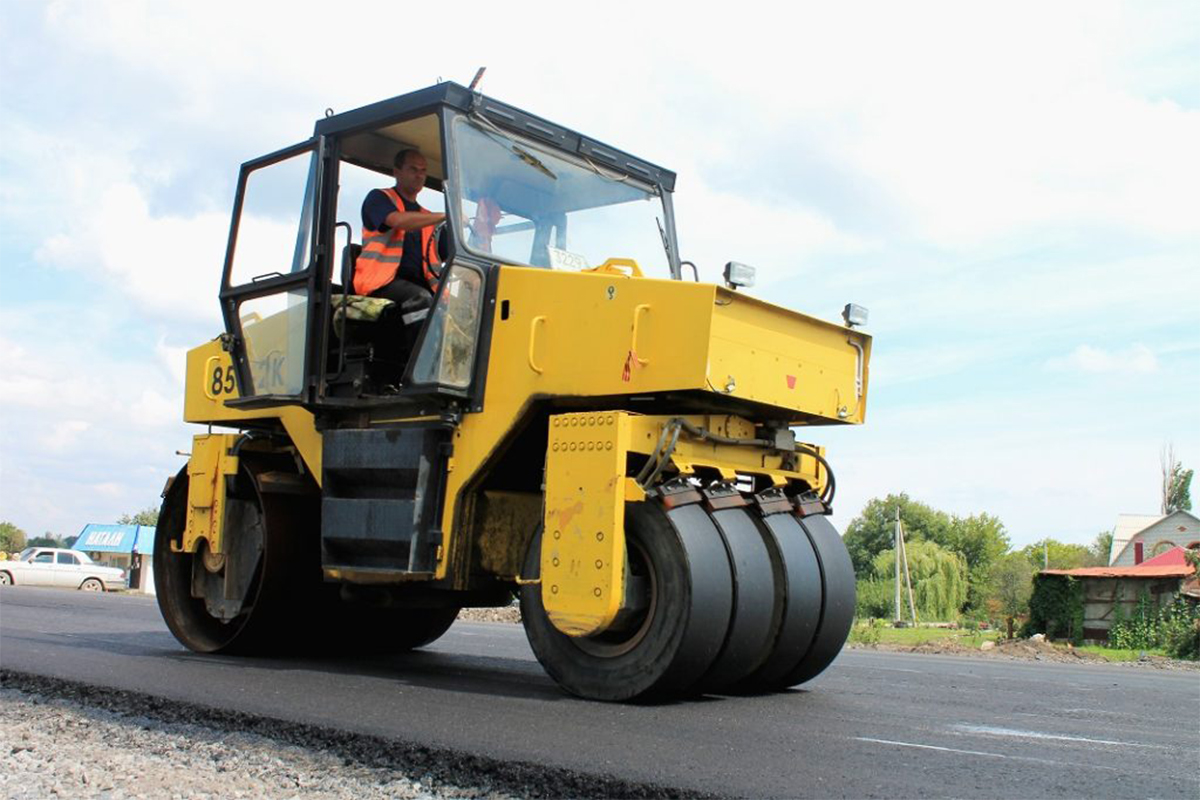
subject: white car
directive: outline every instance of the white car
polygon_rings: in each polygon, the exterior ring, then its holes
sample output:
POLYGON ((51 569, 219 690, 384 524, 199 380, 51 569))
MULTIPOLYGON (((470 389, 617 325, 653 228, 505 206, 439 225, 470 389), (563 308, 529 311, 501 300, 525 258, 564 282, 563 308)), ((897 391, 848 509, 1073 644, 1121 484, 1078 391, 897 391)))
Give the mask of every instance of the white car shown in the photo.
POLYGON ((124 570, 97 564, 85 553, 68 549, 33 547, 24 549, 15 561, 0 561, 0 585, 30 585, 68 587, 88 591, 118 590, 127 588, 127 578, 124 570))

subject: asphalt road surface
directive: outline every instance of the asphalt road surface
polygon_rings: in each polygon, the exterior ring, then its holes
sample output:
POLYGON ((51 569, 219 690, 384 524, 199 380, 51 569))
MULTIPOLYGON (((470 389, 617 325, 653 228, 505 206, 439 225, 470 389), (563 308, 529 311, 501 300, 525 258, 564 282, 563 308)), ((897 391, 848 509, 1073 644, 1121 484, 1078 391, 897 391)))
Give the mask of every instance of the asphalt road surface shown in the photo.
POLYGON ((759 697, 715 697, 658 705, 612 705, 575 700, 561 693, 536 664, 519 625, 460 622, 424 652, 368 659, 248 659, 195 655, 181 648, 165 628, 153 598, 15 587, 0 589, 0 669, 108 687, 172 701, 239 710, 250 715, 506 761, 516 761, 685 791, 751 797, 1200 797, 1200 673, 1121 666, 1027 662, 854 650, 844 652, 826 673, 800 690, 759 697))

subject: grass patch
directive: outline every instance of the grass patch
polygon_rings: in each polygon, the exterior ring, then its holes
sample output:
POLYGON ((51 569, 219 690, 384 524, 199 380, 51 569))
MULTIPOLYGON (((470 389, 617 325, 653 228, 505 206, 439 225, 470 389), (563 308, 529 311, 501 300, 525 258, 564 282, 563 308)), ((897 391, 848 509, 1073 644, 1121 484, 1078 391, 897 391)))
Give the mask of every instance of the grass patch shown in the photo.
POLYGON ((985 641, 998 639, 1002 635, 997 631, 983 631, 963 629, 933 628, 895 628, 881 621, 859 621, 852 627, 849 642, 870 645, 882 644, 886 645, 917 646, 929 643, 958 643, 966 647, 977 648, 985 641))
POLYGON ((1091 656, 1098 657, 1108 661, 1121 662, 1136 661, 1140 659, 1143 653, 1148 656, 1169 657, 1163 648, 1155 648, 1143 650, 1139 649, 1124 649, 1110 648, 1099 645, 1083 645, 1074 648, 1077 652, 1091 656))

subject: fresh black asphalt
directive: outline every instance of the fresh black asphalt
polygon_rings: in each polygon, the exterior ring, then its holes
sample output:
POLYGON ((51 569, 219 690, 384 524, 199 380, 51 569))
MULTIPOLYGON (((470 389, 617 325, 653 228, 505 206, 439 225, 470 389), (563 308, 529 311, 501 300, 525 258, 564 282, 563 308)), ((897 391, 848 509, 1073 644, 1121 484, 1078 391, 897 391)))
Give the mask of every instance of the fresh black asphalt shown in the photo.
POLYGON ((758 797, 1200 797, 1200 672, 1084 664, 1066 664, 848 650, 825 673, 800 690, 757 697, 711 697, 659 705, 612 705, 576 700, 561 693, 535 662, 519 625, 460 622, 424 652, 362 659, 250 659, 193 655, 167 633, 153 598, 7 586, 0 593, 0 670, 11 676, 44 675, 48 685, 88 685, 155 706, 167 700, 189 708, 236 712, 259 726, 265 720, 395 745, 397 752, 442 752, 463 771, 500 764, 544 767, 568 794, 694 793, 758 797), (572 775, 592 777, 572 784, 572 775))

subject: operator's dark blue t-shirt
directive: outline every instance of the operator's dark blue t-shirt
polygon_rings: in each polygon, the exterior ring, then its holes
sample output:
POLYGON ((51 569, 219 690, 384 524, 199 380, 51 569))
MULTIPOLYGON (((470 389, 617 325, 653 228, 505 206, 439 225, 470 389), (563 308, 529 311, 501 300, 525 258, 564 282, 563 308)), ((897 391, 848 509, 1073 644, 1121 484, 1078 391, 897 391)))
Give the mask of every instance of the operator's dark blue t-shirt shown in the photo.
MULTIPOLYGON (((421 241, 420 228, 406 232, 404 237, 403 254, 397 277, 427 287, 427 283, 422 266, 421 241)), ((368 193, 362 208, 362 224, 364 230, 374 230, 386 232, 391 229, 384 222, 387 216, 397 209, 383 190, 375 189, 368 193)), ((419 204, 401 197, 405 212, 414 212, 422 210, 419 204)))

